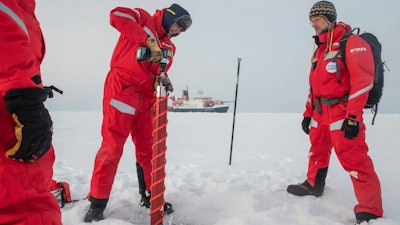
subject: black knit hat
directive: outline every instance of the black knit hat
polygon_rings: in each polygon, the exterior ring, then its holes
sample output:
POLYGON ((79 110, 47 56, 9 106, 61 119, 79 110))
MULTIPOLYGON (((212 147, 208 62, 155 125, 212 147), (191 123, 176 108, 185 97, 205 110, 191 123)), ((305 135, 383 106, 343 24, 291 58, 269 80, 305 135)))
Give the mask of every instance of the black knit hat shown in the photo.
POLYGON ((309 14, 309 19, 310 19, 316 16, 322 16, 326 17, 329 22, 335 22, 337 17, 335 6, 331 2, 327 1, 318 1, 320 2, 316 2, 312 7, 309 14))
POLYGON ((179 5, 177 4, 173 4, 168 8, 164 12, 162 24, 167 33, 168 33, 172 25, 175 23, 183 30, 181 31, 185 31, 191 26, 192 22, 190 15, 186 10, 179 5))

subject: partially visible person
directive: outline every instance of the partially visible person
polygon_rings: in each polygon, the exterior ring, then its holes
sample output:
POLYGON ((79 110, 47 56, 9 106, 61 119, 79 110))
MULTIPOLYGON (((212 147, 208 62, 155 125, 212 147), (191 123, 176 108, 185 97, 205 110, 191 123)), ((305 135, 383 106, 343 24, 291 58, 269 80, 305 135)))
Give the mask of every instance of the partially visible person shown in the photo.
MULTIPOLYGON (((103 213, 108 202, 118 165, 123 152, 123 148, 127 138, 130 134, 135 146, 137 172, 142 206, 150 208, 151 186, 151 167, 153 136, 153 123, 155 96, 154 85, 161 81, 171 92, 173 89, 167 72, 164 77, 160 77, 160 67, 159 63, 162 58, 161 48, 168 50, 168 62, 166 66, 166 72, 171 66, 175 52, 175 46, 171 39, 188 29, 192 23, 190 14, 178 4, 173 4, 168 8, 158 10, 152 15, 140 8, 130 8, 118 7, 112 10, 110 16, 111 25, 120 32, 120 37, 116 45, 111 61, 111 68, 105 81, 103 103, 102 143, 95 159, 89 195, 90 207, 84 218, 84 222, 98 221, 104 219, 103 213), (138 61, 136 57, 137 48, 147 46, 151 53, 149 61, 138 61)), ((173 211, 171 203, 165 203, 164 210, 167 214, 173 211)))
POLYGON ((380 183, 371 159, 368 153, 368 147, 365 140, 365 125, 363 121, 363 111, 369 92, 372 88, 374 76, 374 63, 371 49, 367 42, 357 35, 353 35, 347 40, 346 55, 346 65, 341 57, 335 58, 340 49, 340 41, 346 32, 352 31, 350 25, 336 21, 337 16, 335 7, 330 1, 318 1, 312 7, 309 14, 310 22, 316 33, 314 40, 317 47, 312 57, 310 74, 309 78, 310 90, 302 124, 303 131, 310 136, 311 147, 309 153, 309 159, 307 177, 303 183, 288 186, 287 191, 293 195, 302 196, 310 195, 318 197, 323 194, 332 148, 334 149, 341 164, 350 176, 358 203, 354 208, 355 215, 357 224, 365 224, 370 220, 382 217, 383 213, 380 183), (336 74, 340 70, 340 77, 336 74))
POLYGON ((34 0, 0 0, 0 125, 0 224, 23 225, 27 224, 42 225, 62 225, 60 208, 54 196, 50 193, 53 171, 53 164, 55 159, 54 150, 51 144, 52 138, 52 122, 49 114, 43 103, 47 98, 51 90, 43 87, 40 68, 45 52, 45 44, 39 24, 34 13, 36 4, 34 0))

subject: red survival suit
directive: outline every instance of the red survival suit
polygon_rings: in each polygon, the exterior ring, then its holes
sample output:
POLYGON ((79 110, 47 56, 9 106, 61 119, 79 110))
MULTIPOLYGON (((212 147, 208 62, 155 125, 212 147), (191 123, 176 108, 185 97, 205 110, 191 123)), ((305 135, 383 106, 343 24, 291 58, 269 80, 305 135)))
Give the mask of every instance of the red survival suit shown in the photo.
MULTIPOLYGON (((146 46, 146 40, 149 35, 157 40, 160 48, 166 48, 169 52, 169 60, 166 71, 170 68, 175 50, 174 46, 162 25, 162 21, 164 10, 157 10, 153 16, 142 9, 137 8, 133 9, 118 7, 111 11, 110 18, 111 25, 121 33, 111 60, 111 68, 105 82, 103 104, 102 144, 96 156, 89 195, 92 202, 98 200, 107 200, 109 197, 119 161, 122 155, 124 144, 128 136, 131 135, 136 149, 136 157, 138 168, 144 174, 139 175, 139 188, 144 188, 150 193, 151 177, 151 163, 153 138, 152 134, 153 128, 153 117, 154 111, 152 107, 155 101, 155 94, 153 88, 155 76, 160 74, 159 65, 151 62, 140 62, 136 60, 136 49, 141 46, 146 46)), ((100 201, 96 203, 103 204, 107 202, 100 201)))
POLYGON ((44 42, 39 24, 34 15, 35 4, 35 0, 0 0, 0 59, 1 63, 0 68, 0 224, 27 225, 57 225, 61 224, 61 214, 59 206, 53 195, 49 192, 53 173, 53 165, 55 158, 53 147, 48 151, 46 155, 34 163, 22 162, 5 157, 5 152, 13 147, 17 141, 14 129, 15 123, 10 113, 6 110, 6 106, 3 98, 7 90, 30 87, 43 87, 42 84, 36 84, 32 81, 31 77, 40 73, 40 65, 43 59, 45 51, 45 47, 44 42))
POLYGON ((333 30, 314 37, 318 47, 314 54, 309 79, 310 91, 304 117, 311 117, 310 130, 310 138, 311 144, 307 177, 307 181, 314 187, 316 175, 319 169, 328 168, 332 148, 334 148, 340 162, 343 167, 350 175, 358 203, 355 207, 355 213, 371 213, 379 217, 383 215, 380 182, 374 170, 372 161, 368 154, 368 147, 365 141, 365 125, 363 121, 363 109, 373 84, 374 75, 374 65, 372 53, 368 44, 360 37, 353 35, 347 40, 346 57, 346 67, 341 58, 337 58, 339 68, 336 67, 334 57, 340 50, 340 39, 346 32, 351 30, 350 26, 340 22, 333 30), (359 122, 360 128, 358 136, 352 139, 345 138, 341 127, 345 118, 351 118, 359 122), (340 98, 349 94, 348 101, 342 102, 328 106, 317 99, 320 98, 331 99, 340 98), (318 101, 322 112, 318 113, 317 108, 318 101), (335 72, 340 68, 340 78, 335 72))

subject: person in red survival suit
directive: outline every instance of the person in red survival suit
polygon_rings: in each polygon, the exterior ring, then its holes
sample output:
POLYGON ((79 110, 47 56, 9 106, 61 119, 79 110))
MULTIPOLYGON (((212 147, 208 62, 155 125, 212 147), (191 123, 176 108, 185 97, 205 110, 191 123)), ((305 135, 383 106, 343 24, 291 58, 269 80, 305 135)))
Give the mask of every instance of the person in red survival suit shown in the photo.
POLYGON ((340 40, 346 32, 351 31, 351 27, 341 22, 336 23, 336 10, 333 4, 327 1, 319 1, 311 8, 309 16, 312 26, 317 33, 314 37, 317 48, 312 58, 312 65, 309 78, 310 90, 302 124, 303 131, 309 135, 311 144, 308 167, 307 178, 302 184, 289 185, 287 191, 292 194, 300 196, 308 195, 321 196, 323 192, 332 148, 334 148, 337 156, 342 166, 350 175, 358 203, 354 208, 356 219, 356 223, 360 223, 381 217, 383 213, 380 184, 371 159, 368 155, 368 147, 365 140, 365 125, 363 121, 363 109, 373 85, 374 73, 374 63, 371 49, 367 42, 357 35, 353 35, 347 40, 346 55, 346 66, 341 58, 337 58, 338 68, 336 64, 335 56, 340 50, 340 40), (340 77, 337 76, 337 70, 340 70, 340 77))
MULTIPOLYGON (((151 164, 153 139, 152 135, 153 127, 153 111, 152 107, 155 101, 154 84, 156 80, 156 76, 160 74, 160 67, 158 63, 161 59, 161 48, 168 50, 168 63, 166 67, 166 72, 170 68, 176 48, 170 39, 187 30, 191 25, 192 21, 189 13, 178 4, 173 4, 168 8, 157 10, 152 16, 144 10, 139 8, 134 9, 119 7, 112 10, 110 14, 111 25, 121 33, 111 60, 111 68, 105 82, 103 104, 102 143, 95 159, 89 196, 90 207, 84 219, 85 222, 103 220, 103 212, 108 201, 119 161, 121 157, 126 139, 130 134, 135 145, 139 186, 139 192, 141 196, 141 206, 150 207, 151 164), (136 56, 137 48, 147 46, 151 51, 151 57, 149 61, 137 61, 136 56)), ((172 91, 172 85, 166 74, 163 83, 168 87, 168 91, 172 91)), ((163 207, 166 213, 172 213, 172 206, 168 203, 163 207)))
POLYGON ((60 209, 55 197, 49 192, 53 173, 53 164, 55 159, 54 150, 51 144, 52 138, 52 122, 49 114, 43 103, 47 98, 51 90, 43 85, 41 79, 40 66, 45 53, 44 39, 38 22, 35 17, 35 0, 0 0, 0 59, 1 63, 0 70, 0 139, 0 224, 25 225, 29 224, 42 225, 62 225, 60 209))

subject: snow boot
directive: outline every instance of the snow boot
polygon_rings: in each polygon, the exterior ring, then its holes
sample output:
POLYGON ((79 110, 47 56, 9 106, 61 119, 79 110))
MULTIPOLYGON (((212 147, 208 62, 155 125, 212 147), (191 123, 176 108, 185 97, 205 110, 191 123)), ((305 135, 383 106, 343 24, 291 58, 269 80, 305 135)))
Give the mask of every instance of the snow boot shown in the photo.
MULTIPOLYGON (((151 197, 151 193, 147 193, 147 196, 146 194, 142 195, 140 203, 140 205, 145 207, 147 208, 151 208, 151 205, 150 201, 151 197)), ((163 209, 163 210, 167 215, 173 213, 174 211, 172 204, 168 202, 165 202, 163 209)))
POLYGON ((88 223, 94 221, 99 221, 104 219, 103 213, 105 208, 97 205, 91 204, 91 205, 88 211, 85 216, 84 221, 86 223, 88 223))
POLYGON ((356 214, 356 225, 359 224, 369 224, 367 223, 371 220, 375 220, 379 218, 379 217, 373 214, 366 212, 359 212, 354 214, 356 214))
POLYGON ((104 219, 103 213, 106 207, 106 205, 108 201, 108 199, 97 199, 90 196, 91 205, 90 206, 88 211, 85 216, 84 221, 86 223, 88 223, 94 221, 99 221, 104 219))
POLYGON ((312 196, 318 197, 322 196, 325 185, 325 180, 327 173, 328 168, 322 168, 324 169, 319 169, 316 176, 316 183, 314 187, 310 185, 308 181, 307 180, 305 181, 301 184, 289 185, 287 188, 287 192, 288 192, 294 195, 299 196, 314 195, 312 196))
MULTIPOLYGON (((146 186, 144 178, 144 173, 142 168, 139 163, 136 163, 137 169, 138 180, 139 186, 139 192, 141 196, 140 205, 145 207, 147 208, 151 208, 151 204, 150 201, 151 197, 151 193, 147 191, 146 190, 146 186)), ((172 204, 168 202, 165 202, 163 209, 163 210, 165 213, 166 214, 171 214, 174 210, 172 204)))

